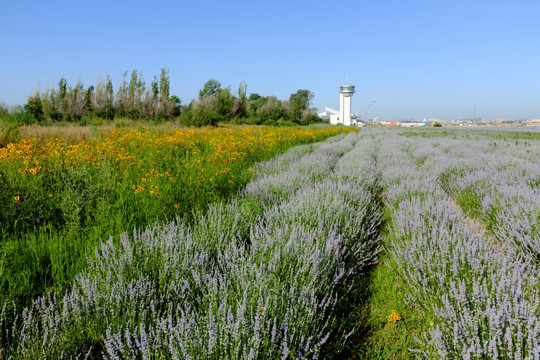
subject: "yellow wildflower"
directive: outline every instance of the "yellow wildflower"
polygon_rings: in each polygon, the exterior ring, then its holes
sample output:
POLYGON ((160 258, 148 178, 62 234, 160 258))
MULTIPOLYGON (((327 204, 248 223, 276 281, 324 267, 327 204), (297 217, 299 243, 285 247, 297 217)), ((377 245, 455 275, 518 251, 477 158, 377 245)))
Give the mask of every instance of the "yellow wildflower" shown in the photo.
POLYGON ((392 312, 389 316, 387 321, 396 323, 394 322, 401 320, 401 318, 395 310, 392 310, 392 312))

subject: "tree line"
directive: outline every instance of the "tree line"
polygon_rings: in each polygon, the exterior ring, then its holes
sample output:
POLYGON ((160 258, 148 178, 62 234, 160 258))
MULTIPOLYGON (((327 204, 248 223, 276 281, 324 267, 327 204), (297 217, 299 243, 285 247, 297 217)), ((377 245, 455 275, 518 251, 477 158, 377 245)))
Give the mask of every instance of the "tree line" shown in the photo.
MULTIPOLYGON (((141 73, 134 70, 130 74, 126 71, 121 82, 115 91, 112 80, 109 75, 94 86, 85 87, 80 80, 74 85, 69 85, 64 77, 59 80, 57 87, 47 88, 41 92, 37 90, 32 92, 23 108, 18 111, 20 122, 33 123, 75 122, 83 125, 94 119, 111 120, 119 118, 128 118, 133 120, 160 121, 176 120, 187 126, 200 126, 215 125, 219 122, 228 122, 237 124, 280 125, 306 124, 322 121, 310 105, 314 95, 311 91, 300 89, 286 100, 281 100, 274 96, 263 96, 253 93, 248 96, 246 82, 241 82, 236 92, 231 91, 231 87, 223 87, 219 81, 212 79, 207 81, 199 92, 199 97, 184 105, 178 96, 170 94, 170 84, 169 69, 162 68, 159 77, 155 76, 148 87, 141 73)), ((7 110, 0 113, 7 116, 7 110)))

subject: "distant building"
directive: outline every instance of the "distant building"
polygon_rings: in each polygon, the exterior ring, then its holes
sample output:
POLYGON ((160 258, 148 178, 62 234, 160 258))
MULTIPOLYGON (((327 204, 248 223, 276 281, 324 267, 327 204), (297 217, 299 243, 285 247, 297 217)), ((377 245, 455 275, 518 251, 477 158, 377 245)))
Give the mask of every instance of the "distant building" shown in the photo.
POLYGON ((363 124, 357 121, 357 116, 351 114, 351 98, 355 91, 355 86, 348 84, 340 86, 340 109, 339 111, 326 107, 324 112, 317 114, 323 119, 329 119, 331 124, 335 125, 338 124, 342 124, 347 126, 352 125, 363 126, 363 124))
POLYGON ((510 122, 510 119, 508 118, 494 118, 493 120, 492 118, 490 122, 493 124, 501 124, 510 122))
POLYGON ((318 114, 318 116, 322 119, 331 119, 331 117, 332 115, 339 116, 339 111, 328 107, 325 107, 325 111, 318 114))
POLYGON ((540 126, 540 119, 531 119, 528 123, 528 125, 533 126, 540 126))

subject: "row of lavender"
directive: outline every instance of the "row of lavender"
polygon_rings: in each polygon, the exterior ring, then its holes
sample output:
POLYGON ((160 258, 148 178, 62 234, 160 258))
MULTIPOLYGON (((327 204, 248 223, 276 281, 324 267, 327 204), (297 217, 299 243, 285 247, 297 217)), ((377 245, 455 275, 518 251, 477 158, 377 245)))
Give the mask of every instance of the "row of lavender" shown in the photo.
POLYGON ((536 141, 521 140, 509 141, 484 140, 475 142, 471 148, 475 156, 463 152, 463 148, 453 148, 448 154, 452 159, 452 164, 441 176, 446 191, 460 202, 470 211, 485 222, 487 227, 496 239, 504 246, 511 246, 511 250, 526 258, 536 266, 540 265, 540 144, 536 141))
POLYGON ((415 351, 419 358, 462 359, 479 358, 540 359, 540 326, 538 265, 531 258, 530 243, 537 243, 532 234, 536 231, 524 218, 530 220, 535 212, 538 217, 538 193, 530 179, 538 179, 538 163, 532 155, 533 151, 538 152, 538 145, 518 143, 503 148, 491 138, 480 138, 476 141, 459 137, 452 139, 443 137, 429 138, 404 138, 391 132, 377 135, 378 161, 385 183, 388 206, 392 213, 391 232, 387 244, 397 263, 397 270, 409 284, 409 301, 422 307, 431 324, 415 351), (465 205, 480 201, 476 196, 481 196, 482 214, 489 214, 490 207, 496 202, 498 210, 490 228, 487 232, 483 222, 473 217, 465 205), (475 191, 466 191, 471 185, 475 191))
POLYGON ((88 268, 78 276, 71 290, 60 298, 49 296, 40 299, 21 313, 4 308, 0 317, 4 356, 25 358, 102 357, 113 359, 136 358, 179 358, 192 359, 215 358, 249 359, 260 358, 311 358, 338 352, 353 329, 345 321, 350 315, 344 307, 359 285, 358 280, 370 265, 374 265, 379 249, 379 229, 381 218, 381 206, 377 199, 381 186, 372 157, 362 153, 358 135, 350 134, 345 137, 331 139, 317 146, 309 145, 293 149, 280 157, 258 166, 258 176, 239 196, 224 204, 217 204, 191 222, 179 220, 122 236, 120 243, 105 241, 88 263, 88 268))

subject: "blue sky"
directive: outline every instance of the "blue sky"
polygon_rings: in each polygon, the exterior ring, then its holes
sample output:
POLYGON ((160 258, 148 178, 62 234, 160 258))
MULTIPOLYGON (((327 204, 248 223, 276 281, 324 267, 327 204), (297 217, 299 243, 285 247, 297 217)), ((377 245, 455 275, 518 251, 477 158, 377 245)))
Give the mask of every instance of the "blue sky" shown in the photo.
POLYGON ((142 72, 148 85, 164 66, 170 70, 171 93, 178 95, 185 104, 195 98, 205 82, 213 77, 236 91, 240 82, 245 80, 248 92, 287 98, 298 89, 308 89, 315 93, 313 105, 322 111, 325 106, 339 108, 339 85, 345 83, 347 74, 357 91, 352 100, 352 110, 367 118, 377 116, 383 119, 420 119, 426 116, 450 120, 459 117, 477 117, 540 118, 540 1, 293 1, 96 1, 24 1, 4 0, 0 5, 0 104, 24 104, 32 89, 56 85, 63 75, 73 85, 80 78, 87 87, 109 74, 116 88, 125 72, 135 69, 142 72))

